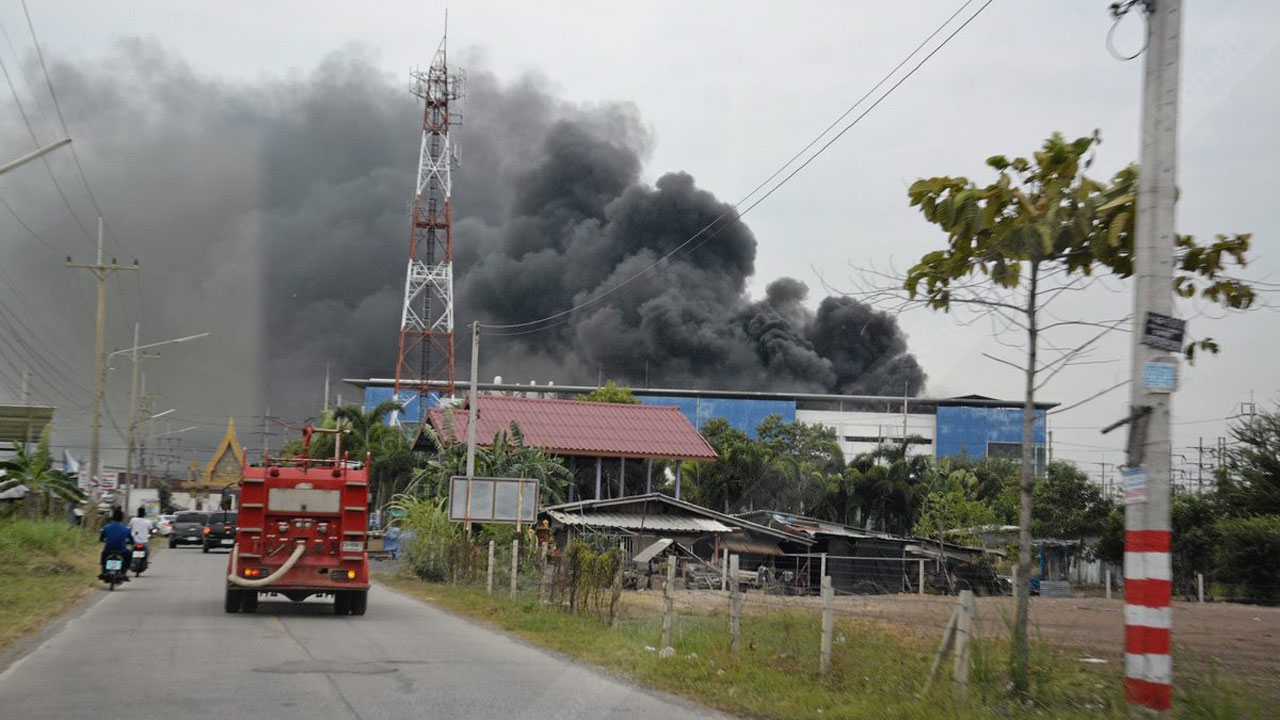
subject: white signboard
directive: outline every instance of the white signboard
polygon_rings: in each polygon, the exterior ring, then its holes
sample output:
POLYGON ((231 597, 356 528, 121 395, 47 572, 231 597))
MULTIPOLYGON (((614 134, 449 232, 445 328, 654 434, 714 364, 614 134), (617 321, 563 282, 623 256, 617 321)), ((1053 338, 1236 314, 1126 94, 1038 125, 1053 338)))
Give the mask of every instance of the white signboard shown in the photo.
POLYGON ((486 523, 519 523, 531 524, 536 520, 538 509, 539 483, 533 479, 509 478, 472 478, 469 482, 466 477, 456 476, 451 479, 449 503, 450 520, 486 523))
POLYGON ((1124 501, 1126 505, 1146 502, 1147 490, 1145 471, 1141 466, 1136 468, 1125 468, 1121 470, 1124 487, 1124 501))

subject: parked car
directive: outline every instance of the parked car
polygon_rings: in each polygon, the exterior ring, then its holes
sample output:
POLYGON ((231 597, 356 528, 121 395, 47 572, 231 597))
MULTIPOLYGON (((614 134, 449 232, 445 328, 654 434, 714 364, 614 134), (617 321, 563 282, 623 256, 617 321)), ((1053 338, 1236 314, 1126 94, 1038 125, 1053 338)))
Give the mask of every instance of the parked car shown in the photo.
POLYGON ((202 544, 204 527, 208 517, 208 513, 196 511, 178 512, 174 517, 172 524, 172 531, 169 537, 169 547, 173 548, 186 544, 202 544))
POLYGON ((230 548, 234 545, 237 526, 237 513, 233 511, 216 511, 210 513, 203 528, 203 552, 208 552, 214 548, 221 547, 230 548))

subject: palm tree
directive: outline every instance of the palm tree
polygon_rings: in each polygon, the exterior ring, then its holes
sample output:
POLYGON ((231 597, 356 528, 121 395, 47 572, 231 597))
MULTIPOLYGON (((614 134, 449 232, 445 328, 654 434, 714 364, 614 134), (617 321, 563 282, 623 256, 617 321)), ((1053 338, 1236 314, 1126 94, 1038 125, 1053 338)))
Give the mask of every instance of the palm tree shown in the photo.
POLYGON ((0 470, 4 470, 4 477, 0 481, 0 493, 23 484, 29 489, 28 498, 35 497, 38 503, 34 513, 40 517, 47 517, 52 511, 52 500, 55 496, 69 503, 80 503, 85 497, 73 476, 54 467, 48 448, 50 428, 46 427, 36 450, 29 452, 20 444, 14 443, 13 449, 16 456, 0 462, 0 470))

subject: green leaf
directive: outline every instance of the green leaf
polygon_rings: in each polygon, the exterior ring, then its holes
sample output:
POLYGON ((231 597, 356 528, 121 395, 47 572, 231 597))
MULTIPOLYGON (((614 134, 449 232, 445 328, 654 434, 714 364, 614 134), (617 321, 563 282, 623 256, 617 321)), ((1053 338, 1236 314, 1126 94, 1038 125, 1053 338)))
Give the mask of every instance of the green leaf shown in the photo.
POLYGON ((1112 220, 1108 228, 1107 235, 1107 240, 1109 245, 1114 248, 1121 247, 1122 235, 1129 221, 1130 215, 1128 211, 1124 211, 1117 214, 1112 220))

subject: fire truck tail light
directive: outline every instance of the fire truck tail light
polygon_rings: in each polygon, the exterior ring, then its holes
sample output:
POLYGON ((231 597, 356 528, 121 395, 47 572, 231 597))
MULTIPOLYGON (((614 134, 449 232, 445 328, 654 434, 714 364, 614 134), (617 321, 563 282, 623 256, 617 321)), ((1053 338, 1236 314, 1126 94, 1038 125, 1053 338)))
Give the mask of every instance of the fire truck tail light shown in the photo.
POLYGON ((348 570, 346 574, 348 579, 355 579, 356 575, 356 571, 354 570, 348 570))
POLYGON ((248 578, 254 578, 262 576, 262 568, 247 568, 249 567, 243 569, 243 575, 248 578))

